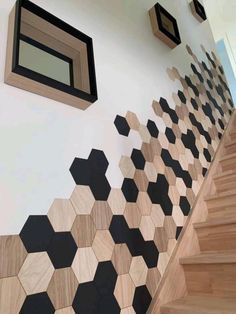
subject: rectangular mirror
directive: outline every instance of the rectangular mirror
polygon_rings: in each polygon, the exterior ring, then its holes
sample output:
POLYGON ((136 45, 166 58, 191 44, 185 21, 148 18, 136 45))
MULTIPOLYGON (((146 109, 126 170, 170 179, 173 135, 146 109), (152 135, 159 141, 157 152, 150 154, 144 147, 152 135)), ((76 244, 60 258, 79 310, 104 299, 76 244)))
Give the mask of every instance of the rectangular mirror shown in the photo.
POLYGON ((45 46, 25 36, 20 36, 19 61, 19 65, 50 78, 63 83, 70 86, 73 86, 73 61, 69 58, 45 46))

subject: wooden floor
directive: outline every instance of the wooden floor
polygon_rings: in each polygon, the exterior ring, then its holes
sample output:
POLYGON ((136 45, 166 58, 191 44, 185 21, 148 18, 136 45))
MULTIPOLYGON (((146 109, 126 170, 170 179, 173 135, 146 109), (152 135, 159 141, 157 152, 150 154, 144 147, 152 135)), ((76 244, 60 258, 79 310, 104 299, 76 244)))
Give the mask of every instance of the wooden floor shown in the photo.
POLYGON ((224 145, 224 156, 219 159, 219 172, 212 178, 215 194, 205 197, 205 201, 208 211, 208 215, 205 222, 194 223, 193 227, 197 235, 200 249, 200 254, 179 258, 179 262, 183 267, 187 289, 187 295, 176 300, 161 306, 161 314, 236 314, 236 131, 236 123, 234 123, 227 141, 224 145))

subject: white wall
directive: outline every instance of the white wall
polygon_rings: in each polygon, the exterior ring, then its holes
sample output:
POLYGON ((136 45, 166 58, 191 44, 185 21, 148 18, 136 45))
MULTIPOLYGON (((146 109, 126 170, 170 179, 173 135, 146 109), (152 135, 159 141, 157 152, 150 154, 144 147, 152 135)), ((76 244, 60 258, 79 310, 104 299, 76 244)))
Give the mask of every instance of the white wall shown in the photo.
POLYGON ((113 124, 116 114, 125 114, 128 110, 136 112, 141 121, 145 122, 147 118, 155 119, 151 106, 152 101, 163 96, 173 105, 171 94, 177 91, 178 86, 169 79, 166 73, 167 67, 177 66, 184 75, 190 73, 191 60, 186 51, 186 42, 201 59, 205 59, 200 48, 201 43, 208 50, 214 50, 214 41, 207 21, 201 24, 191 15, 187 0, 165 0, 159 1, 178 19, 182 44, 172 51, 152 35, 148 14, 148 9, 155 4, 156 0, 50 0, 34 0, 34 2, 94 38, 94 44, 99 100, 84 112, 66 105, 3 84, 8 15, 10 10, 14 4, 14 0, 1 0, 0 5, 0 139, 1 146, 0 153, 0 234, 18 233, 28 215, 46 213, 53 199, 57 197, 69 197, 75 184, 68 170, 75 156, 86 157, 92 148, 102 148, 110 161, 108 177, 113 187, 120 187, 123 179, 118 167, 121 155, 126 154, 135 146, 140 146, 139 139, 134 136, 128 139, 118 135, 113 124))
POLYGON ((212 30, 215 41, 217 42, 223 39, 229 56, 234 73, 236 78, 236 19, 235 15, 236 9, 236 0, 204 0, 204 3, 207 14, 212 30))

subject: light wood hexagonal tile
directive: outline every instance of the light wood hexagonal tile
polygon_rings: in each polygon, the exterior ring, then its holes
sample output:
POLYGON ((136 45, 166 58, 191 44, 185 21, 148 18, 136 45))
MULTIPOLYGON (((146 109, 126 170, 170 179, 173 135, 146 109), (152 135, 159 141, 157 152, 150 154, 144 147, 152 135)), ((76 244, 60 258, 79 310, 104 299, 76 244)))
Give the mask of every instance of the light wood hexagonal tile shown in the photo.
POLYGON ((98 230, 96 233, 92 246, 94 252, 99 262, 111 260, 112 255, 115 244, 113 240, 109 231, 107 230, 98 230))
POLYGON ((178 206, 173 206, 172 216, 174 221, 177 227, 178 226, 183 226, 184 224, 184 216, 182 211, 180 207, 178 206))
POLYGON ((165 216, 161 207, 159 204, 154 204, 152 205, 151 214, 151 218, 153 222, 155 227, 163 227, 164 223, 164 220, 165 216))
POLYGON ((95 201, 94 197, 89 187, 87 186, 77 185, 74 190, 72 194, 70 199, 75 210, 77 214, 83 215, 82 214, 86 215, 90 214, 95 201))
POLYGON ((125 209, 126 201, 124 196, 121 190, 121 189, 112 188, 109 195, 108 199, 108 203, 110 207, 113 214, 116 215, 123 215, 125 209))
POLYGON ((72 264, 72 268, 77 278, 79 283, 81 283, 93 281, 97 267, 98 263, 97 259, 91 247, 87 247, 89 248, 78 248, 76 255, 72 264))
POLYGON ((133 308, 134 307, 126 307, 128 308, 121 309, 121 310, 120 314, 135 314, 135 312, 133 308))
POLYGON ((132 112, 128 111, 126 115, 126 120, 130 128, 134 130, 138 130, 140 125, 140 123, 138 119, 136 114, 132 112))
POLYGON ((155 230, 154 241, 157 247, 159 252, 165 252, 167 251, 168 241, 168 236, 164 227, 157 227, 155 230))
POLYGON ((95 224, 97 230, 108 230, 111 222, 112 217, 112 213, 111 209, 109 205, 106 201, 96 201, 93 207, 91 215, 95 224))
POLYGON ((175 239, 177 226, 176 227, 175 221, 174 221, 172 216, 166 216, 164 222, 164 228, 166 232, 168 238, 171 239, 175 239))
POLYGON ((118 276, 114 292, 114 294, 118 303, 119 304, 121 309, 131 306, 132 304, 135 291, 135 287, 133 282, 129 274, 124 274, 126 275, 122 275, 118 276))
POLYGON ((54 272, 54 268, 46 252, 42 252, 38 253, 32 253, 28 255, 18 275, 19 279, 27 294, 28 295, 34 294, 46 291, 49 283, 51 279, 54 272))
POLYGON ((136 256, 138 257, 133 257, 132 259, 129 273, 136 287, 140 286, 145 285, 147 276, 148 269, 142 256, 136 256))
POLYGON ((144 125, 140 124, 138 131, 143 142, 146 143, 150 143, 151 137, 150 132, 149 134, 148 128, 144 125))
POLYGON ((168 253, 166 252, 161 252, 159 255, 158 263, 157 267, 161 275, 162 277, 164 273, 169 261, 170 257, 168 253))
POLYGON ((25 298, 26 297, 25 292, 19 281, 17 277, 10 277, 6 278, 0 279, 0 313, 5 314, 18 314, 24 302, 25 298))
POLYGON ((48 215, 48 217, 53 227, 56 232, 63 232, 70 231, 74 222, 76 215, 75 211, 72 205, 70 200, 64 199, 55 199, 49 210, 48 215))
POLYGON ((90 247, 92 244, 95 236, 96 230, 95 224, 94 224, 93 220, 90 215, 78 215, 76 218, 71 231, 73 237, 78 247, 82 248, 83 247, 90 247))
POLYGON ((141 218, 141 214, 139 209, 136 203, 127 203, 126 206, 124 214, 124 216, 129 227, 130 228, 138 228, 140 224, 141 218))
POLYGON ((155 167, 153 163, 151 162, 146 162, 144 170, 149 181, 152 182, 156 182, 157 176, 157 172, 155 167))
POLYGON ((26 257, 27 253, 25 248, 19 236, 17 235, 13 235, 15 236, 1 236, 0 239, 0 278, 12 277, 17 275, 26 257))
POLYGON ((152 269, 148 269, 148 271, 146 285, 148 289, 151 296, 154 297, 155 294, 157 290, 161 277, 161 275, 158 269, 156 268, 150 268, 152 269))
POLYGON ((142 170, 136 169, 134 177, 135 184, 136 184, 139 191, 145 191, 143 192, 147 191, 148 185, 148 179, 144 171, 142 170))
POLYGON ((113 251, 112 260, 113 265, 116 270, 116 272, 120 275, 129 273, 132 257, 128 248, 126 244, 116 244, 113 251))
POLYGON ((150 215, 151 213, 152 204, 150 199, 147 193, 145 192, 139 192, 137 200, 137 204, 139 208, 141 215, 144 216, 150 215))
POLYGON ((153 222, 150 216, 142 216, 139 229, 140 229, 141 232, 145 241, 152 241, 154 238, 155 231, 155 227, 153 222))
POLYGON ((72 307, 68 307, 66 308, 60 309, 55 311, 55 314, 75 314, 75 313, 72 307))
POLYGON ((122 156, 120 161, 119 166, 124 177, 127 178, 133 178, 135 173, 135 168, 133 163, 130 157, 124 156, 122 156))
POLYGON ((55 309, 59 309, 68 307, 72 305, 78 285, 79 284, 75 275, 71 268, 66 268, 62 269, 56 269, 49 284, 47 292, 53 304, 55 309))

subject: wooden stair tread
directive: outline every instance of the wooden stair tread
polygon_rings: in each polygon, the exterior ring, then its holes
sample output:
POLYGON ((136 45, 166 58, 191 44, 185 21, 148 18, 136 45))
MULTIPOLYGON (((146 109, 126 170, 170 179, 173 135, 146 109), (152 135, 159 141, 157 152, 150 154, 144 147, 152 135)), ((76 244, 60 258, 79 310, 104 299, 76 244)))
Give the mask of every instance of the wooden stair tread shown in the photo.
POLYGON ((203 228, 214 227, 218 226, 227 225, 236 224, 236 215, 235 218, 228 217, 215 219, 211 219, 204 221, 206 222, 195 223, 193 224, 195 229, 199 229, 203 228))
POLYGON ((232 189, 232 190, 216 194, 213 195, 206 198, 205 197, 205 201, 215 200, 216 199, 223 198, 236 195, 236 189, 232 189))
POLYGON ((228 298, 223 298, 208 296, 186 296, 186 297, 176 300, 165 305, 161 307, 161 313, 166 314, 204 314, 236 314, 236 299, 228 298))
POLYGON ((220 162, 223 161, 233 158, 236 158, 236 153, 231 153, 233 154, 228 154, 221 158, 220 161, 220 162))
POLYGON ((227 170, 229 171, 225 171, 221 173, 214 176, 213 179, 215 180, 219 180, 224 178, 228 176, 236 175, 236 169, 235 171, 233 170, 227 170))
POLYGON ((232 264, 236 263, 236 251, 234 250, 232 251, 227 251, 215 252, 203 253, 196 255, 188 257, 181 258, 180 260, 180 264, 184 265, 191 264, 232 264))
POLYGON ((231 146, 236 145, 236 140, 232 140, 234 141, 231 141, 226 144, 225 145, 226 148, 231 146))

